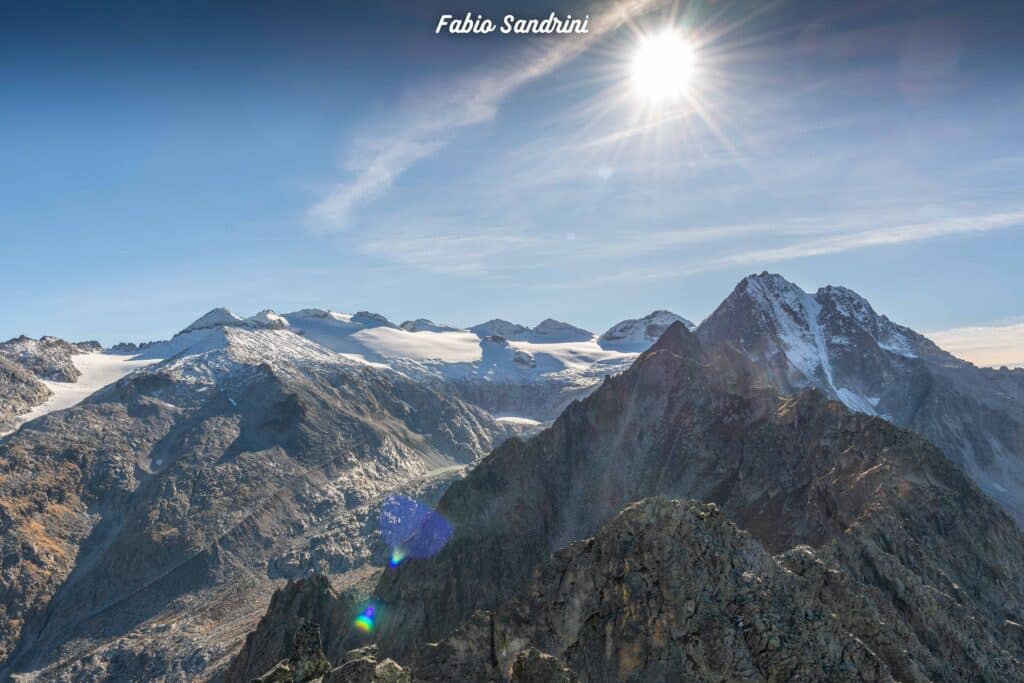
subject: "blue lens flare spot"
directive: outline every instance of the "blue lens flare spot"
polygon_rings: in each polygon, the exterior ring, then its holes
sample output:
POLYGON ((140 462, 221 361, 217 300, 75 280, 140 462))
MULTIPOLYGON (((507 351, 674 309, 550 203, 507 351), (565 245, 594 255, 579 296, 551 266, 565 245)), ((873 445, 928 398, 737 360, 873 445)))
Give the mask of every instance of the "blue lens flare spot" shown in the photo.
POLYGON ((392 549, 390 558, 389 563, 391 567, 397 567, 407 556, 407 554, 402 548, 396 547, 392 549))
POLYGON ((382 539, 391 549, 390 566, 396 567, 408 558, 422 559, 434 556, 447 544, 453 533, 453 526, 444 516, 429 506, 402 495, 392 495, 385 500, 381 508, 380 517, 380 528, 382 539))
POLYGON ((368 605, 354 620, 354 624, 357 629, 365 633, 372 633, 375 629, 375 615, 376 611, 374 605, 368 605))

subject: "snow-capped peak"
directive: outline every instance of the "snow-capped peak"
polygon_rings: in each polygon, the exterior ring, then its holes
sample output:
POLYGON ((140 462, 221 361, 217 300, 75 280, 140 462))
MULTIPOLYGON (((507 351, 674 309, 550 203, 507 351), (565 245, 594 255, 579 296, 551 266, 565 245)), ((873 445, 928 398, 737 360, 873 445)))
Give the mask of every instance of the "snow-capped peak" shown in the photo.
MULTIPOLYGON (((910 358, 918 356, 918 342, 914 339, 919 336, 910 330, 891 322, 886 316, 876 313, 868 301, 858 294, 844 287, 827 286, 818 290, 815 297, 827 312, 834 310, 840 319, 847 321, 871 337, 880 348, 910 358)), ((833 327, 841 328, 845 326, 837 320, 833 327)), ((844 333, 840 329, 838 337, 844 333)))
POLYGON ((772 300, 788 303, 794 303, 808 295, 800 287, 779 275, 765 271, 759 274, 753 274, 744 278, 740 285, 749 296, 761 303, 767 303, 772 300))
POLYGON ((764 272, 746 277, 698 331, 702 338, 712 341, 730 340, 741 345, 751 357, 775 368, 783 384, 790 387, 816 386, 854 410, 874 414, 884 391, 883 369, 917 356, 927 343, 922 337, 876 313, 867 300, 849 289, 832 286, 822 287, 813 296, 779 275, 764 272))
POLYGON ((287 319, 270 309, 266 309, 246 319, 246 323, 253 327, 271 329, 281 329, 289 327, 287 319))
POLYGON ((177 336, 201 330, 206 330, 220 328, 235 327, 255 329, 280 329, 287 328, 289 324, 285 317, 278 314, 269 308, 245 319, 236 315, 226 308, 220 307, 208 312, 179 332, 177 336))
POLYGON ((245 326, 245 320, 223 307, 219 307, 213 309, 197 319, 177 334, 183 334, 199 330, 219 327, 240 326, 245 326))
POLYGON ((548 317, 532 329, 533 337, 541 338, 545 341, 554 342, 585 341, 592 339, 594 334, 591 332, 564 322, 556 320, 548 317))
POLYGON ((549 318, 532 328, 499 319, 495 319, 469 328, 469 331, 475 334, 482 339, 489 336, 499 336, 509 340, 539 343, 557 343, 592 340, 595 335, 591 332, 564 322, 549 318))
POLYGON ((469 331, 481 338, 497 335, 509 339, 516 338, 530 331, 530 328, 501 319, 493 319, 486 322, 470 327, 469 331))
POLYGON ((693 323, 678 315, 666 310, 657 310, 641 318, 624 320, 613 326, 598 338, 598 342, 602 347, 619 350, 631 350, 642 351, 658 340, 663 333, 676 321, 680 322, 688 329, 692 331, 695 327, 693 323))

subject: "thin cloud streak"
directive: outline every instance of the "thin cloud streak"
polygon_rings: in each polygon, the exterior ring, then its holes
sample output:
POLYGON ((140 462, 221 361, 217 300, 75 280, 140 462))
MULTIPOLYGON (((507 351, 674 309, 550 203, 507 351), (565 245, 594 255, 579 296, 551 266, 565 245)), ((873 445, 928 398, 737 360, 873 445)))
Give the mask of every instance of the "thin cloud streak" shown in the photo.
POLYGON ((510 251, 527 249, 536 246, 538 239, 531 236, 506 232, 499 234, 482 233, 473 235, 455 234, 431 234, 425 237, 421 234, 400 236, 394 235, 387 238, 368 241, 360 247, 360 252, 381 257, 431 272, 450 275, 469 275, 478 276, 502 270, 500 256, 510 251))
POLYGON ((410 103, 409 114, 384 134, 370 137, 356 144, 358 149, 346 166, 352 177, 335 185, 325 197, 309 209, 307 217, 314 231, 333 232, 349 228, 353 214, 358 208, 379 198, 390 190, 396 179, 415 164, 435 154, 453 139, 458 130, 492 120, 504 100, 516 91, 533 81, 550 73, 580 55, 594 42, 660 0, 629 0, 616 3, 605 12, 592 17, 589 33, 568 39, 560 37, 549 47, 539 52, 524 52, 518 63, 475 72, 420 96, 410 103))
MULTIPOLYGON (((894 226, 811 238, 777 248, 755 249, 669 268, 630 269, 604 276, 580 281, 557 283, 541 287, 545 289, 586 289, 594 286, 625 282, 637 282, 667 279, 736 266, 761 265, 816 256, 831 255, 848 251, 916 242, 956 235, 978 233, 1015 228, 1024 225, 1024 211, 1013 211, 894 226)), ((743 232, 735 226, 720 233, 737 236, 743 232)), ((713 236, 716 232, 712 230, 704 236, 713 236)), ((757 226, 758 231, 764 226, 757 226)))
POLYGON ((959 234, 984 232, 1015 227, 1024 224, 1024 211, 1019 211, 958 218, 939 221, 898 226, 808 240, 778 248, 747 251, 712 261, 713 267, 764 262, 768 263, 844 252, 859 249, 881 246, 887 246, 920 241, 959 234))

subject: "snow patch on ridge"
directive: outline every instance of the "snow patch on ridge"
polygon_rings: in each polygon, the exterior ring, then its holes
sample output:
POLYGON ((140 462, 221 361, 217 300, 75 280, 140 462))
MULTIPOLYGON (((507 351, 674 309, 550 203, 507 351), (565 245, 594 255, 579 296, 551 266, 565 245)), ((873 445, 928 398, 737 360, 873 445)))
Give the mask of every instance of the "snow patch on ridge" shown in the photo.
POLYGON ((906 357, 917 357, 910 339, 901 327, 876 313, 867 301, 854 292, 842 287, 824 287, 812 296, 778 275, 764 273, 746 278, 745 292, 773 326, 784 354, 791 365, 805 377, 808 383, 822 387, 852 410, 876 416, 880 398, 864 395, 848 387, 837 385, 830 350, 835 347, 849 348, 853 343, 847 334, 826 330, 826 316, 839 315, 828 319, 829 328, 857 335, 862 331, 871 337, 880 349, 906 357))
POLYGON ((14 428, 0 435, 4 436, 17 430, 23 424, 46 414, 75 406, 100 389, 115 382, 134 371, 156 363, 155 359, 146 359, 100 351, 73 355, 72 361, 81 374, 76 382, 59 382, 47 380, 40 380, 51 391, 51 395, 46 401, 20 416, 14 428))
POLYGON ((692 331, 695 327, 692 322, 667 310, 656 310, 642 318, 624 320, 613 326, 598 338, 598 343, 602 348, 626 351, 642 352, 648 348, 675 322, 682 322, 687 329, 692 331))

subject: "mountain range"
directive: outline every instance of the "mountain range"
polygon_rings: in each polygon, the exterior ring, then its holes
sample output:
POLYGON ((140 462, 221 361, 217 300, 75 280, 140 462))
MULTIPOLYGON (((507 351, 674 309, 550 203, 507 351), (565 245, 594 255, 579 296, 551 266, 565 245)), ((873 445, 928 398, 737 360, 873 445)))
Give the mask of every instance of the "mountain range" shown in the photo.
MULTIPOLYGON (((360 650, 377 661, 387 656, 408 666, 413 680, 517 680, 510 673, 535 651, 554 659, 546 666, 571 680, 1024 680, 1020 618, 1024 603, 1024 533, 934 445, 881 419, 852 411, 813 388, 787 397, 761 383, 760 370, 733 349, 708 349, 677 323, 625 373, 609 379, 592 395, 568 408, 551 427, 528 441, 510 439, 446 492, 436 509, 453 524, 455 535, 437 556, 385 570, 367 601, 380 617, 372 638, 352 625, 353 601, 322 596, 314 601, 342 614, 317 616, 338 630, 323 633, 327 660, 340 661, 360 650)), ((287 633, 277 632, 284 649, 274 652, 267 633, 282 624, 277 598, 226 677, 239 681, 289 655, 287 633)), ((325 589, 308 582, 290 586, 294 601, 325 589)))
POLYGON ((367 680, 377 669, 422 680, 635 680, 796 677, 919 680, 1020 679, 1023 639, 1020 525, 1024 512, 1024 370, 977 369, 878 313, 861 296, 838 286, 807 294, 776 274, 748 276, 699 327, 666 310, 619 323, 600 335, 549 318, 533 328, 497 319, 464 330, 422 319, 395 324, 378 314, 306 310, 243 317, 215 308, 166 341, 122 344, 104 352, 95 344, 21 338, 0 345, 0 417, 13 432, 0 441, 0 672, 48 680, 249 679, 315 661, 324 680, 367 680), (388 568, 389 550, 376 525, 383 504, 398 493, 435 506, 456 531, 439 555, 388 568), (381 606, 380 627, 372 640, 351 626, 369 600, 381 606))

